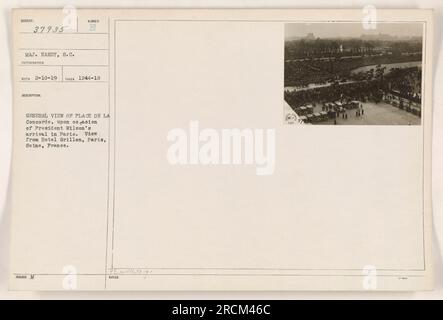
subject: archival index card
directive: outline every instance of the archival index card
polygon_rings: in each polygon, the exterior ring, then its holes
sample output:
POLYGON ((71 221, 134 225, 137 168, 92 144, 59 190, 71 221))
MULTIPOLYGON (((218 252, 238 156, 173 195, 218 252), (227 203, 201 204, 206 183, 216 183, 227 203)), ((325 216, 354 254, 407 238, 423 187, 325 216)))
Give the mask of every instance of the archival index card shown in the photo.
POLYGON ((10 286, 17 290, 422 290, 432 289, 431 220, 432 11, 422 10, 379 10, 368 15, 360 10, 175 10, 69 9, 18 9, 13 11, 14 127, 12 190, 12 236, 10 286))

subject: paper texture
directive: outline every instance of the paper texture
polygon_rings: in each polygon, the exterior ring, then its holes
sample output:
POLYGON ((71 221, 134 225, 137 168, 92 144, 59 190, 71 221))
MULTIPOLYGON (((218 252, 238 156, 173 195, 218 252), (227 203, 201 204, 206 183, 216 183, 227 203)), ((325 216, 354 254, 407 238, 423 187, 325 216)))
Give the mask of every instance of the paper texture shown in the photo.
POLYGON ((14 128, 12 193, 12 237, 10 287, 15 290, 432 290, 431 222, 432 12, 424 10, 380 10, 369 15, 361 10, 153 10, 65 9, 13 10, 14 103, 14 128))

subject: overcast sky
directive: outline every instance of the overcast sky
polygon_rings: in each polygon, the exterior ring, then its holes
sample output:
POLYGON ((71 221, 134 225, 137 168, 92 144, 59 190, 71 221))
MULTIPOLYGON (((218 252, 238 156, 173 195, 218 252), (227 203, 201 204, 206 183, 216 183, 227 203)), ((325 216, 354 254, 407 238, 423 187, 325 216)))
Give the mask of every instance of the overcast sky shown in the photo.
POLYGON ((313 33, 315 37, 324 38, 349 37, 359 37, 363 34, 379 34, 379 33, 402 37, 407 36, 421 36, 423 31, 423 23, 378 23, 375 30, 364 30, 362 23, 338 23, 332 22, 330 23, 289 23, 285 24, 285 38, 304 37, 309 33, 313 33))

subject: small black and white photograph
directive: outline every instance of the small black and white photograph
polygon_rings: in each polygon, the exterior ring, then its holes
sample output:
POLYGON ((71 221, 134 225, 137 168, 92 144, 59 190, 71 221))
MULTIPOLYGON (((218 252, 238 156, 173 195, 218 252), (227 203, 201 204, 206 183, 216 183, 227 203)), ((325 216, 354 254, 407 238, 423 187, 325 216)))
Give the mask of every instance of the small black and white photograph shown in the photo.
POLYGON ((284 74, 284 120, 286 124, 345 125, 421 125, 422 105, 422 88, 423 41, 424 23, 409 23, 396 22, 384 23, 380 22, 369 26, 362 23, 328 22, 314 23, 285 23, 284 74))

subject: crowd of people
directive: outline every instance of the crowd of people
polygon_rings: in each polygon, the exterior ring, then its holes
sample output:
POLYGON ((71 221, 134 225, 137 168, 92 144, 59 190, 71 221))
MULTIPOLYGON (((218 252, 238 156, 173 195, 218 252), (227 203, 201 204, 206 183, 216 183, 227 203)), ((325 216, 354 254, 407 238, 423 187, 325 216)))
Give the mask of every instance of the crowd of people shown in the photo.
POLYGON ((290 106, 294 108, 309 104, 323 103, 331 101, 344 100, 342 99, 351 100, 356 100, 364 102, 370 100, 376 102, 380 102, 383 96, 383 92, 379 82, 375 80, 370 81, 365 81, 342 84, 335 84, 328 86, 315 88, 307 90, 285 90, 284 95, 284 99, 290 106))
POLYGON ((411 68, 393 69, 385 76, 386 87, 385 89, 390 92, 394 92, 398 96, 417 103, 421 103, 421 91, 422 73, 420 68, 416 67, 411 68))
POLYGON ((285 87, 302 87, 311 84, 319 84, 332 81, 336 79, 346 78, 359 80, 357 79, 362 75, 352 74, 351 71, 364 66, 406 62, 417 61, 421 61, 421 54, 411 56, 405 55, 388 55, 366 56, 361 56, 346 58, 311 59, 303 60, 289 60, 285 61, 285 71, 284 75, 285 87))
MULTIPOLYGON (((385 94, 390 93, 407 101, 414 102, 417 104, 421 104, 421 68, 417 67, 403 68, 393 68, 386 73, 383 67, 377 66, 378 67, 366 72, 370 76, 342 83, 335 81, 327 85, 314 87, 304 90, 285 90, 284 95, 284 99, 291 107, 296 108, 308 104, 312 104, 323 103, 333 101, 348 101, 355 100, 363 102, 370 101, 377 103, 380 102, 385 94)), ((361 74, 356 76, 361 78, 361 74)))

